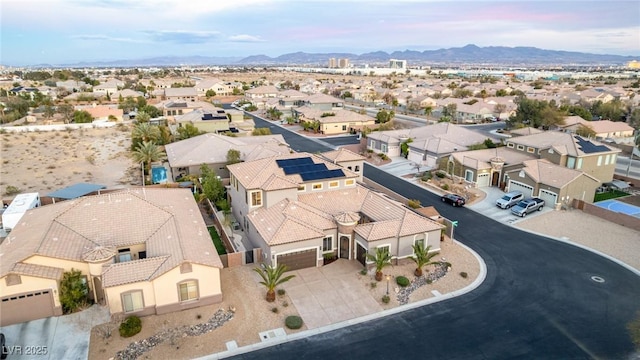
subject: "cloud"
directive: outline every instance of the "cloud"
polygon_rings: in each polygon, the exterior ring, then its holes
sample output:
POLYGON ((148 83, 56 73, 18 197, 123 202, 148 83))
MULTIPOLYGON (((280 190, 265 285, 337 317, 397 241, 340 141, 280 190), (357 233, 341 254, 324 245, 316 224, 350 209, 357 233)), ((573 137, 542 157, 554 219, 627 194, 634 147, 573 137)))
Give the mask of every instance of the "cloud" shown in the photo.
POLYGON ((74 35, 70 38, 89 41, 99 41, 101 40, 106 41, 127 42, 131 42, 136 43, 141 41, 135 39, 129 38, 121 38, 98 34, 83 34, 79 35, 74 35))
POLYGON ((175 31, 164 30, 160 31, 144 31, 142 32, 151 37, 154 41, 161 42, 170 42, 182 44, 197 44, 206 43, 220 38, 220 32, 216 31, 193 31, 181 30, 175 31))
POLYGON ((265 41, 260 38, 261 37, 244 34, 239 34, 241 35, 235 35, 229 36, 228 40, 234 42, 263 42, 265 41))

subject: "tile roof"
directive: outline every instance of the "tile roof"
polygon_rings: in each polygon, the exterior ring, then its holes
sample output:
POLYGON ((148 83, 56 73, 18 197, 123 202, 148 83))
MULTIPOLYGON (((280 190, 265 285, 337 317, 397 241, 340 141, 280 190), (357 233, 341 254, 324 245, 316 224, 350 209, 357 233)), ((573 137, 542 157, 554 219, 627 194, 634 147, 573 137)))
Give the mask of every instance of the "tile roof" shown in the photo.
POLYGON ((269 146, 269 150, 273 152, 277 149, 280 149, 280 153, 289 153, 289 148, 282 135, 249 136, 240 138, 208 133, 169 144, 164 147, 171 167, 180 167, 197 166, 203 164, 222 163, 226 163, 228 151, 232 149, 237 150, 241 152, 241 158, 261 145, 269 146))
POLYGON ((49 279, 61 280, 63 275, 64 269, 60 268, 41 265, 28 263, 16 263, 11 270, 10 273, 21 275, 31 276, 49 279))
POLYGON ((454 153, 450 155, 458 162, 472 169, 491 169, 491 160, 496 157, 502 159, 505 165, 511 165, 521 163, 528 160, 537 159, 536 155, 502 146, 497 148, 468 151, 454 153))
POLYGON ((341 149, 326 152, 319 154, 324 158, 331 162, 338 163, 348 161, 364 161, 365 157, 355 153, 351 151, 344 148, 339 148, 341 149))
POLYGON ((145 244, 148 259, 169 256, 152 275, 158 276, 185 261, 221 268, 222 263, 213 245, 201 214, 189 190, 185 189, 137 188, 65 201, 29 210, 0 246, 0 277, 10 272, 14 265, 34 255, 82 262, 94 255, 97 247, 123 247, 139 244, 145 244))
POLYGON ((584 175, 590 178, 597 183, 599 183, 599 181, 590 175, 578 170, 571 169, 558 165, 552 163, 544 159, 537 159, 523 162, 524 166, 522 169, 531 179, 539 183, 557 188, 562 188, 577 178, 584 175))
POLYGON ((460 126, 448 123, 439 123, 410 129, 408 129, 374 132, 368 135, 368 138, 382 141, 391 144, 399 144, 405 138, 410 138, 414 141, 409 145, 415 148, 436 150, 441 148, 443 149, 451 149, 456 147, 460 150, 467 146, 483 142, 486 138, 486 136, 460 126), (439 139, 447 142, 442 144, 435 140, 430 146, 427 140, 439 139))
POLYGON ((103 287, 109 287, 138 282, 151 280, 161 266, 170 256, 166 255, 153 258, 117 263, 104 267, 102 275, 103 287))
POLYGON ((620 152, 619 149, 612 148, 606 145, 596 141, 582 138, 573 134, 556 131, 546 131, 542 133, 524 136, 520 136, 508 139, 507 142, 542 149, 547 149, 551 148, 563 155, 578 156, 583 156, 587 154, 595 153, 587 150, 584 144, 599 147, 599 153, 614 152, 620 152), (583 142, 583 145, 578 144, 583 142))

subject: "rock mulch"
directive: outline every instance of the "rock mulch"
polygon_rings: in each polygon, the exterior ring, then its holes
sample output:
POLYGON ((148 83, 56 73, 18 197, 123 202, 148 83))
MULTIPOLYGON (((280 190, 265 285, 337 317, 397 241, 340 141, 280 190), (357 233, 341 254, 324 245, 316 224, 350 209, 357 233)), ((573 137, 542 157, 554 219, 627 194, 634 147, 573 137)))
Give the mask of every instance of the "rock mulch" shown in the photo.
POLYGON ((397 294, 397 300, 400 305, 404 305, 408 303, 410 295, 416 290, 421 287, 425 285, 430 284, 445 276, 447 274, 450 264, 446 263, 442 263, 435 266, 435 270, 419 277, 415 277, 411 282, 409 286, 400 289, 397 294))
POLYGON ((159 344, 168 341, 173 341, 178 338, 190 336, 198 336, 209 332, 221 326, 233 318, 234 312, 220 309, 206 322, 190 326, 184 326, 176 328, 164 330, 150 337, 129 344, 126 349, 117 352, 114 360, 134 360, 138 358, 144 353, 149 351, 159 344))

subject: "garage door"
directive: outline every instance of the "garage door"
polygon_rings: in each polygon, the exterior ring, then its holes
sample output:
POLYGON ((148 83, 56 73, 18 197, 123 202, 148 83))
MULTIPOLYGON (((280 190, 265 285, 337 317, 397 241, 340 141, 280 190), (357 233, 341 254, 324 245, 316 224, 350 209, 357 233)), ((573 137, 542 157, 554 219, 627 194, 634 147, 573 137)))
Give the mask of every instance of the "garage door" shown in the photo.
POLYGON ((54 305, 51 290, 42 290, 34 292, 10 296, 2 298, 0 304, 0 312, 2 315, 0 319, 0 325, 3 326, 53 316, 54 314, 54 305))
POLYGON ((478 188, 482 187, 486 187, 489 186, 490 182, 490 174, 486 173, 484 174, 479 174, 477 180, 477 186, 478 188))
POLYGON ((533 191, 533 187, 527 185, 522 183, 511 180, 510 179, 509 186, 509 191, 521 191, 523 194, 525 198, 532 197, 533 191))
POLYGON ((317 266, 317 249, 311 249, 311 250, 289 253, 277 256, 277 264, 284 264, 287 266, 287 270, 295 270, 304 268, 315 267, 317 266))
POLYGON ((554 208, 557 201, 557 194, 553 192, 546 190, 541 189, 539 193, 539 198, 540 198, 545 201, 545 206, 549 206, 550 208, 554 208))

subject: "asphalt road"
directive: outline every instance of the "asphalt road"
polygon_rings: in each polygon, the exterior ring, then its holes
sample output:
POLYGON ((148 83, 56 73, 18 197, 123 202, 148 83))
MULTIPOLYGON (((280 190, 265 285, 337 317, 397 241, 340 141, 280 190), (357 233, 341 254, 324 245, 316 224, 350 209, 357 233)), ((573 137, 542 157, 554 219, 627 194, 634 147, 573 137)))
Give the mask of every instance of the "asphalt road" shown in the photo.
MULTIPOLYGON (((501 224, 465 208, 455 208, 442 204, 436 195, 366 164, 363 175, 408 198, 420 200, 423 205, 433 205, 446 217, 460 222, 455 234, 456 239, 474 249, 484 260, 487 266, 487 277, 483 284, 472 292, 456 298, 326 333, 237 356, 242 359, 311 359, 322 358, 403 359, 426 358, 461 359, 505 359, 509 358, 580 359, 596 358, 617 359, 628 358, 634 350, 625 326, 640 309, 640 277, 611 261, 585 250, 501 224), (601 278, 604 282, 593 281, 594 276, 601 278)), ((319 151, 317 144, 292 133, 282 134, 297 152, 310 145, 309 152, 319 151)), ((457 276, 453 263, 453 273, 449 276, 457 276)))

